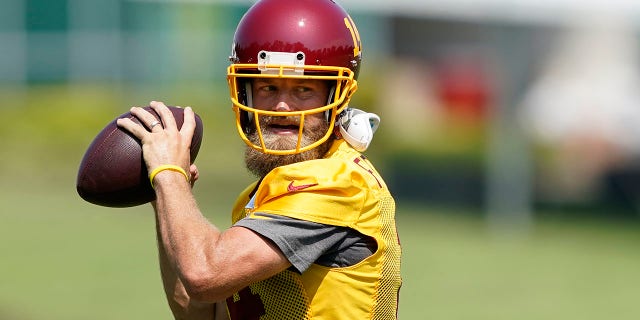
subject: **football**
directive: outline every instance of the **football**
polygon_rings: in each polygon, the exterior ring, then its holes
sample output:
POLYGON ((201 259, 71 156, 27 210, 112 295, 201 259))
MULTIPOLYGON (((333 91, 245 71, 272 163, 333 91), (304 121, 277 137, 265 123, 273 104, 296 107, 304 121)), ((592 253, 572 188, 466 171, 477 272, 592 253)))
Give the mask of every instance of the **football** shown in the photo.
MULTIPOLYGON (((117 126, 116 119, 127 117, 140 124, 138 118, 127 112, 110 122, 97 135, 87 149, 80 164, 76 185, 78 194, 84 200, 97 205, 108 207, 131 207, 147 203, 155 199, 155 193, 150 183, 146 166, 143 159, 140 140, 127 131, 117 126)), ((190 149, 191 164, 193 163, 198 153, 202 141, 203 127, 201 119, 196 113, 196 125, 190 149)), ((170 106, 178 127, 181 128, 184 120, 183 108, 170 106)), ((159 120, 159 115, 150 107, 143 107, 149 111, 159 120)))

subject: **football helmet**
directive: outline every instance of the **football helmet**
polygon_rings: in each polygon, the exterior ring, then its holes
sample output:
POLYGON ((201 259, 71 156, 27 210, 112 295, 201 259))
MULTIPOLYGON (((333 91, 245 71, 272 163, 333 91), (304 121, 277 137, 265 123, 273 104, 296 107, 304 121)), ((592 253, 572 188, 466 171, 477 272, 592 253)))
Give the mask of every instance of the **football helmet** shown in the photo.
POLYGON ((231 63, 227 70, 227 77, 233 109, 235 113, 237 131, 244 142, 251 147, 265 153, 282 155, 300 153, 316 147, 326 141, 333 132, 337 117, 347 106, 350 99, 357 88, 357 78, 361 62, 361 43, 358 31, 352 19, 347 12, 332 0, 260 0, 247 11, 238 24, 234 37, 230 59, 231 63), (251 80, 257 78, 277 78, 314 79, 330 81, 331 92, 325 105, 308 110, 280 112, 256 109, 252 104, 251 80), (299 127, 297 143, 295 149, 283 150, 270 149, 266 146, 260 125, 260 117, 273 117, 279 116, 290 117, 299 117, 299 127), (330 127, 321 139, 306 145, 302 145, 302 140, 305 117, 323 112, 330 127), (252 142, 248 137, 252 134, 257 134, 260 142, 252 142))

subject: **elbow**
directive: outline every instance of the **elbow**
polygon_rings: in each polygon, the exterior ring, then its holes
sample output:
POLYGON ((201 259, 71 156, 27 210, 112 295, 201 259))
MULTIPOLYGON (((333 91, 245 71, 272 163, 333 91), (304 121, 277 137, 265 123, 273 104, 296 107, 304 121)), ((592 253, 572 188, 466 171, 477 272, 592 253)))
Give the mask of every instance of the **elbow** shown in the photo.
POLYGON ((210 270, 191 270, 193 271, 183 273, 183 276, 181 280, 186 291, 190 298, 202 302, 206 302, 210 303, 223 300, 232 295, 236 291, 224 279, 224 277, 217 276, 217 273, 210 270))

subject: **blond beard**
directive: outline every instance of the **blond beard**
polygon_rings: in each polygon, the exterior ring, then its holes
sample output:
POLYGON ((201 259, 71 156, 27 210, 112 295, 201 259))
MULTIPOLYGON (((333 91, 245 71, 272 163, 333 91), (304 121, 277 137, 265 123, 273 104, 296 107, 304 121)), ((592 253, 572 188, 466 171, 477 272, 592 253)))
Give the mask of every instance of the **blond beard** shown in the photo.
MULTIPOLYGON (((335 138, 331 135, 328 140, 321 144, 317 147, 307 151, 295 154, 285 155, 276 155, 264 153, 251 147, 247 146, 245 150, 245 163, 248 170, 259 178, 263 177, 275 168, 282 166, 304 161, 322 158, 328 151, 335 138)), ((270 149, 277 150, 282 150, 295 149, 298 136, 282 136, 266 132, 263 135, 265 146, 270 149)), ((317 141, 323 137, 328 129, 328 123, 324 122, 321 126, 307 130, 305 128, 301 143, 301 147, 307 146, 317 141)), ((255 144, 260 144, 258 133, 254 132, 248 136, 249 140, 255 144)), ((264 128, 266 126, 260 125, 264 128)))

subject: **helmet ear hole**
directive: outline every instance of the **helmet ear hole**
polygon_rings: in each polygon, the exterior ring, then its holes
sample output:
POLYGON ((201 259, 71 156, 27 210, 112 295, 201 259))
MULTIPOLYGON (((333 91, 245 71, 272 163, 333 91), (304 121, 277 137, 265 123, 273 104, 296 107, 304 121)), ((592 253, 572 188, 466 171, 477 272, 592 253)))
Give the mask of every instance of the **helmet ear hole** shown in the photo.
POLYGON ((328 97, 327 104, 331 104, 335 99, 335 94, 336 86, 334 85, 335 86, 331 86, 329 92, 328 97))
MULTIPOLYGON (((244 80, 238 84, 239 90, 239 101, 249 107, 253 107, 252 98, 252 86, 250 80, 244 80)), ((240 123, 242 128, 244 132, 248 134, 252 132, 252 127, 253 115, 246 111, 240 109, 240 123)))
MULTIPOLYGON (((327 102, 326 104, 328 105, 332 103, 335 99, 335 94, 336 86, 334 85, 335 86, 331 86, 329 92, 327 102)), ((327 109, 329 110, 325 111, 325 119, 328 123, 331 119, 332 113, 332 109, 327 109)))
POLYGON ((249 114, 247 111, 243 111, 241 110, 239 115, 239 119, 242 129, 246 135, 251 133, 251 129, 250 123, 249 114))
POLYGON ((253 108, 252 89, 251 81, 249 80, 245 80, 247 81, 243 81, 244 87, 242 91, 243 92, 245 101, 244 101, 246 106, 253 108))

